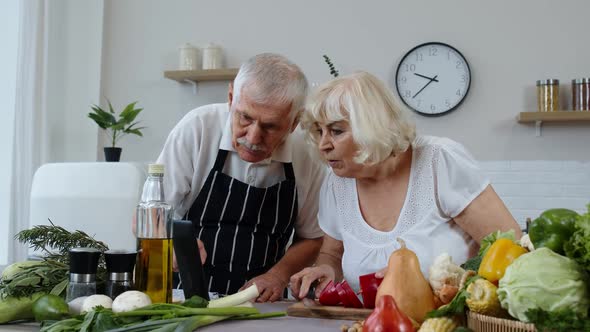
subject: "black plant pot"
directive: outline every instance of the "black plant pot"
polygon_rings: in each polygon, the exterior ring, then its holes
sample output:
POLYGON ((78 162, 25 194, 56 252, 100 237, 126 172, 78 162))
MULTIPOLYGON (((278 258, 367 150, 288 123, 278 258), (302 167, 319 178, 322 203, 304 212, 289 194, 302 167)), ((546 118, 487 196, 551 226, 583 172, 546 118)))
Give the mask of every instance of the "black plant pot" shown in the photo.
POLYGON ((121 148, 117 147, 104 147, 105 161, 110 162, 119 162, 122 150, 121 148))

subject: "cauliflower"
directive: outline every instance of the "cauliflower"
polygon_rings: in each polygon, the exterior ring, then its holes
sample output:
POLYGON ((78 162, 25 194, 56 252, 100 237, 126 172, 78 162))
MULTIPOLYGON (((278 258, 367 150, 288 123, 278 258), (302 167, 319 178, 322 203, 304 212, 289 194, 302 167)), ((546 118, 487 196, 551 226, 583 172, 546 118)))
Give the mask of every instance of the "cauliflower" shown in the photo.
POLYGON ((532 252, 533 251, 535 250, 534 246, 531 240, 530 239, 529 234, 524 234, 519 241, 519 244, 523 247, 532 252))
POLYGON ((435 295, 444 303, 449 303, 458 291, 462 276, 466 272, 458 265, 452 262, 452 257, 447 253, 443 253, 436 257, 429 271, 429 282, 435 295))

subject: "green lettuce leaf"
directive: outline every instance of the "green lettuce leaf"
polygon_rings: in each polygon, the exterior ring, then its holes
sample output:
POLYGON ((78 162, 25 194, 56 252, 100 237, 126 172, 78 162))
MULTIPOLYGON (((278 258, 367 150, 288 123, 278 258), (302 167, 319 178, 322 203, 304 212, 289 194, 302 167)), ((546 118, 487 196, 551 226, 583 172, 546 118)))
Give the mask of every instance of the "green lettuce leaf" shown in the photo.
POLYGON ((514 230, 510 230, 506 232, 502 232, 498 230, 498 231, 491 233, 482 239, 478 255, 482 257, 484 256, 490 246, 497 240, 502 238, 506 238, 515 241, 515 232, 514 230))
POLYGON ((590 204, 587 204, 588 212, 579 216, 574 225, 574 232, 569 240, 564 244, 564 248, 566 256, 576 261, 577 262, 588 271, 590 271, 590 204))

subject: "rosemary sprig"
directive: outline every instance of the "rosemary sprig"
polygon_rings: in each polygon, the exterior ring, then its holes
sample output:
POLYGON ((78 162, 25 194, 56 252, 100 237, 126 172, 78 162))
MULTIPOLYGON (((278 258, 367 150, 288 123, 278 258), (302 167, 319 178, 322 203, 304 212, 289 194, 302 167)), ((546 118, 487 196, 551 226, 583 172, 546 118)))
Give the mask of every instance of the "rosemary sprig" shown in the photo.
POLYGON ((330 74, 334 76, 335 78, 339 76, 339 72, 336 69, 331 60, 327 55, 323 55, 324 60, 329 67, 330 69, 330 74))
MULTIPOLYGON (((95 248, 103 252, 109 249, 105 243, 96 240, 84 232, 79 230, 70 232, 62 227, 54 224, 49 218, 50 225, 38 225, 34 226, 30 229, 24 230, 15 235, 15 239, 35 250, 41 250, 44 254, 44 262, 43 266, 35 268, 25 268, 20 273, 20 279, 25 280, 17 283, 0 282, 0 296, 18 296, 29 295, 38 291, 49 292, 65 280, 67 280, 69 267, 69 250, 78 247, 88 247, 95 248)), ((106 266, 103 255, 100 256, 97 272, 97 287, 102 287, 106 279, 106 266)))
POLYGON ((61 262, 67 262, 69 250, 76 247, 92 247, 104 251, 108 250, 108 246, 104 243, 96 240, 84 232, 78 230, 70 232, 60 226, 55 225, 49 218, 50 225, 37 225, 30 229, 24 230, 18 233, 15 237, 18 241, 24 244, 28 244, 33 250, 41 250, 46 253, 48 258, 51 258, 61 262), (50 249, 58 249, 57 253, 50 249))

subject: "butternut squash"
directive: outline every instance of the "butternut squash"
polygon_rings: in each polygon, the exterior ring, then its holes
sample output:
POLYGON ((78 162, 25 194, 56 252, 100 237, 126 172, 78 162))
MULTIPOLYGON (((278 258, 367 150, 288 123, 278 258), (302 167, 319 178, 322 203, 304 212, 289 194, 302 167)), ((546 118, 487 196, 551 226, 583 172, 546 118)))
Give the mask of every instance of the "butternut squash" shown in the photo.
POLYGON ((401 248, 393 252, 390 256, 386 273, 382 282, 377 291, 377 300, 384 295, 391 295, 395 300, 402 312, 419 323, 423 322, 427 313, 435 309, 434 295, 428 281, 424 277, 421 271, 418 258, 415 253, 407 248, 404 241, 398 237, 401 248))

